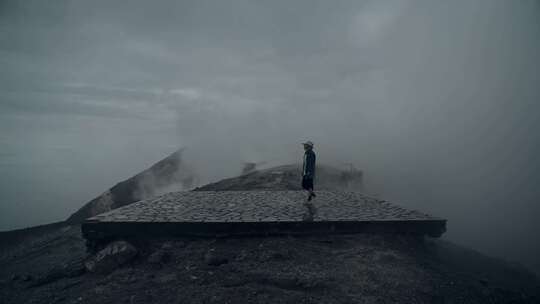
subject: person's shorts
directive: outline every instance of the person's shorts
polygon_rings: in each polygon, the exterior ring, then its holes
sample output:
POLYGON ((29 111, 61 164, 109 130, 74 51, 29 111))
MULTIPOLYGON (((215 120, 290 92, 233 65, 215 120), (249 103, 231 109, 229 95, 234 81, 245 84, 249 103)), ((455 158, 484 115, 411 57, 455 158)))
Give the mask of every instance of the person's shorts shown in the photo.
POLYGON ((313 190, 313 178, 305 177, 303 177, 302 182, 302 188, 306 190, 310 190, 309 189, 313 190))

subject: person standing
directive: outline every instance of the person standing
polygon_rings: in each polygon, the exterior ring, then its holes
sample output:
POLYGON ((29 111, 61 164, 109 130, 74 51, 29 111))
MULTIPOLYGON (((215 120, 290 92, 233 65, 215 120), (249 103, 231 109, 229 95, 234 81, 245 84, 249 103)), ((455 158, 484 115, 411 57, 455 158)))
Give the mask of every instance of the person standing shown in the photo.
POLYGON ((316 156, 313 150, 313 143, 310 141, 308 141, 303 143, 305 153, 303 159, 302 184, 302 188, 308 191, 308 196, 307 200, 310 201, 317 195, 314 192, 315 165, 316 160, 316 156))

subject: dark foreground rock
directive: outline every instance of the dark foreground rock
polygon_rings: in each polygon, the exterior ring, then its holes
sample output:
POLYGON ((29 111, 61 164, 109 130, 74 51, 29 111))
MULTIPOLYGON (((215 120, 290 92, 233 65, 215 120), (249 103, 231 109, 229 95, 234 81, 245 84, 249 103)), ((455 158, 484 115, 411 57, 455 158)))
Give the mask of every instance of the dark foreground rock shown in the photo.
POLYGON ((216 252, 214 248, 212 248, 205 254, 204 259, 205 263, 210 266, 217 266, 228 263, 228 258, 217 253, 216 252))
POLYGON ((161 247, 150 254, 147 260, 148 263, 153 264, 165 264, 169 262, 173 254, 173 247, 171 243, 169 242, 165 242, 161 247))
POLYGON ((99 251, 96 255, 89 258, 85 263, 86 269, 91 272, 106 274, 111 272, 120 266, 128 262, 134 258, 137 254, 137 250, 134 246, 129 243, 125 241, 116 241, 109 244, 103 249, 99 251))
MULTIPOLYGON (((540 303, 540 284, 537 277, 518 266, 488 257, 445 241, 404 236, 364 234, 348 235, 289 237, 255 237, 212 239, 183 238, 146 241, 142 240, 128 240, 137 250, 137 255, 129 254, 130 261, 117 264, 107 273, 81 271, 81 264, 87 255, 78 227, 53 229, 48 233, 0 247, 0 303, 273 303, 540 303)), ((119 252, 130 246, 115 246, 119 252)))

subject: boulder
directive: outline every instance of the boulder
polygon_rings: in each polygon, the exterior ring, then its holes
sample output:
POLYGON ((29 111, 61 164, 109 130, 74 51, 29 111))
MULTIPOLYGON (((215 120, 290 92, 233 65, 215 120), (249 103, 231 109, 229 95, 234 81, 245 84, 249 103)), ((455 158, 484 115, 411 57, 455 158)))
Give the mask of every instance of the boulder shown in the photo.
POLYGON ((217 266, 228 263, 228 259, 226 257, 218 255, 215 251, 214 249, 211 249, 205 254, 204 259, 205 263, 210 266, 217 266))
POLYGON ((169 261, 171 257, 171 253, 167 250, 159 249, 149 255, 148 260, 147 258, 148 263, 153 264, 163 264, 169 262, 169 261))
POLYGON ((109 273, 120 266, 132 260, 137 254, 137 250, 134 246, 129 243, 125 241, 114 241, 108 245, 94 256, 85 261, 85 265, 86 269, 90 272, 100 273, 104 274, 109 273))

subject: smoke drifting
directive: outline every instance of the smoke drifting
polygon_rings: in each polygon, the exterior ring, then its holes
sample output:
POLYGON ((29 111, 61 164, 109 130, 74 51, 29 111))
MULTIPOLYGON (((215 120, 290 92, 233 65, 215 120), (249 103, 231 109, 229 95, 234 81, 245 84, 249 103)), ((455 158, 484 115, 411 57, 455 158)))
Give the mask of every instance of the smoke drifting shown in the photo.
POLYGON ((142 170, 179 147, 186 147, 184 158, 203 183, 238 174, 244 162, 290 163, 301 161, 301 140, 312 139, 320 162, 341 166, 350 162, 363 171, 366 192, 449 219, 446 238, 493 255, 519 261, 539 271, 540 242, 536 236, 540 211, 540 137, 536 131, 540 126, 540 69, 540 8, 537 1, 316 1, 228 2, 184 1, 140 2, 127 9, 124 2, 2 2, 0 9, 0 117, 0 186, 1 230, 61 219, 110 186, 142 170))

